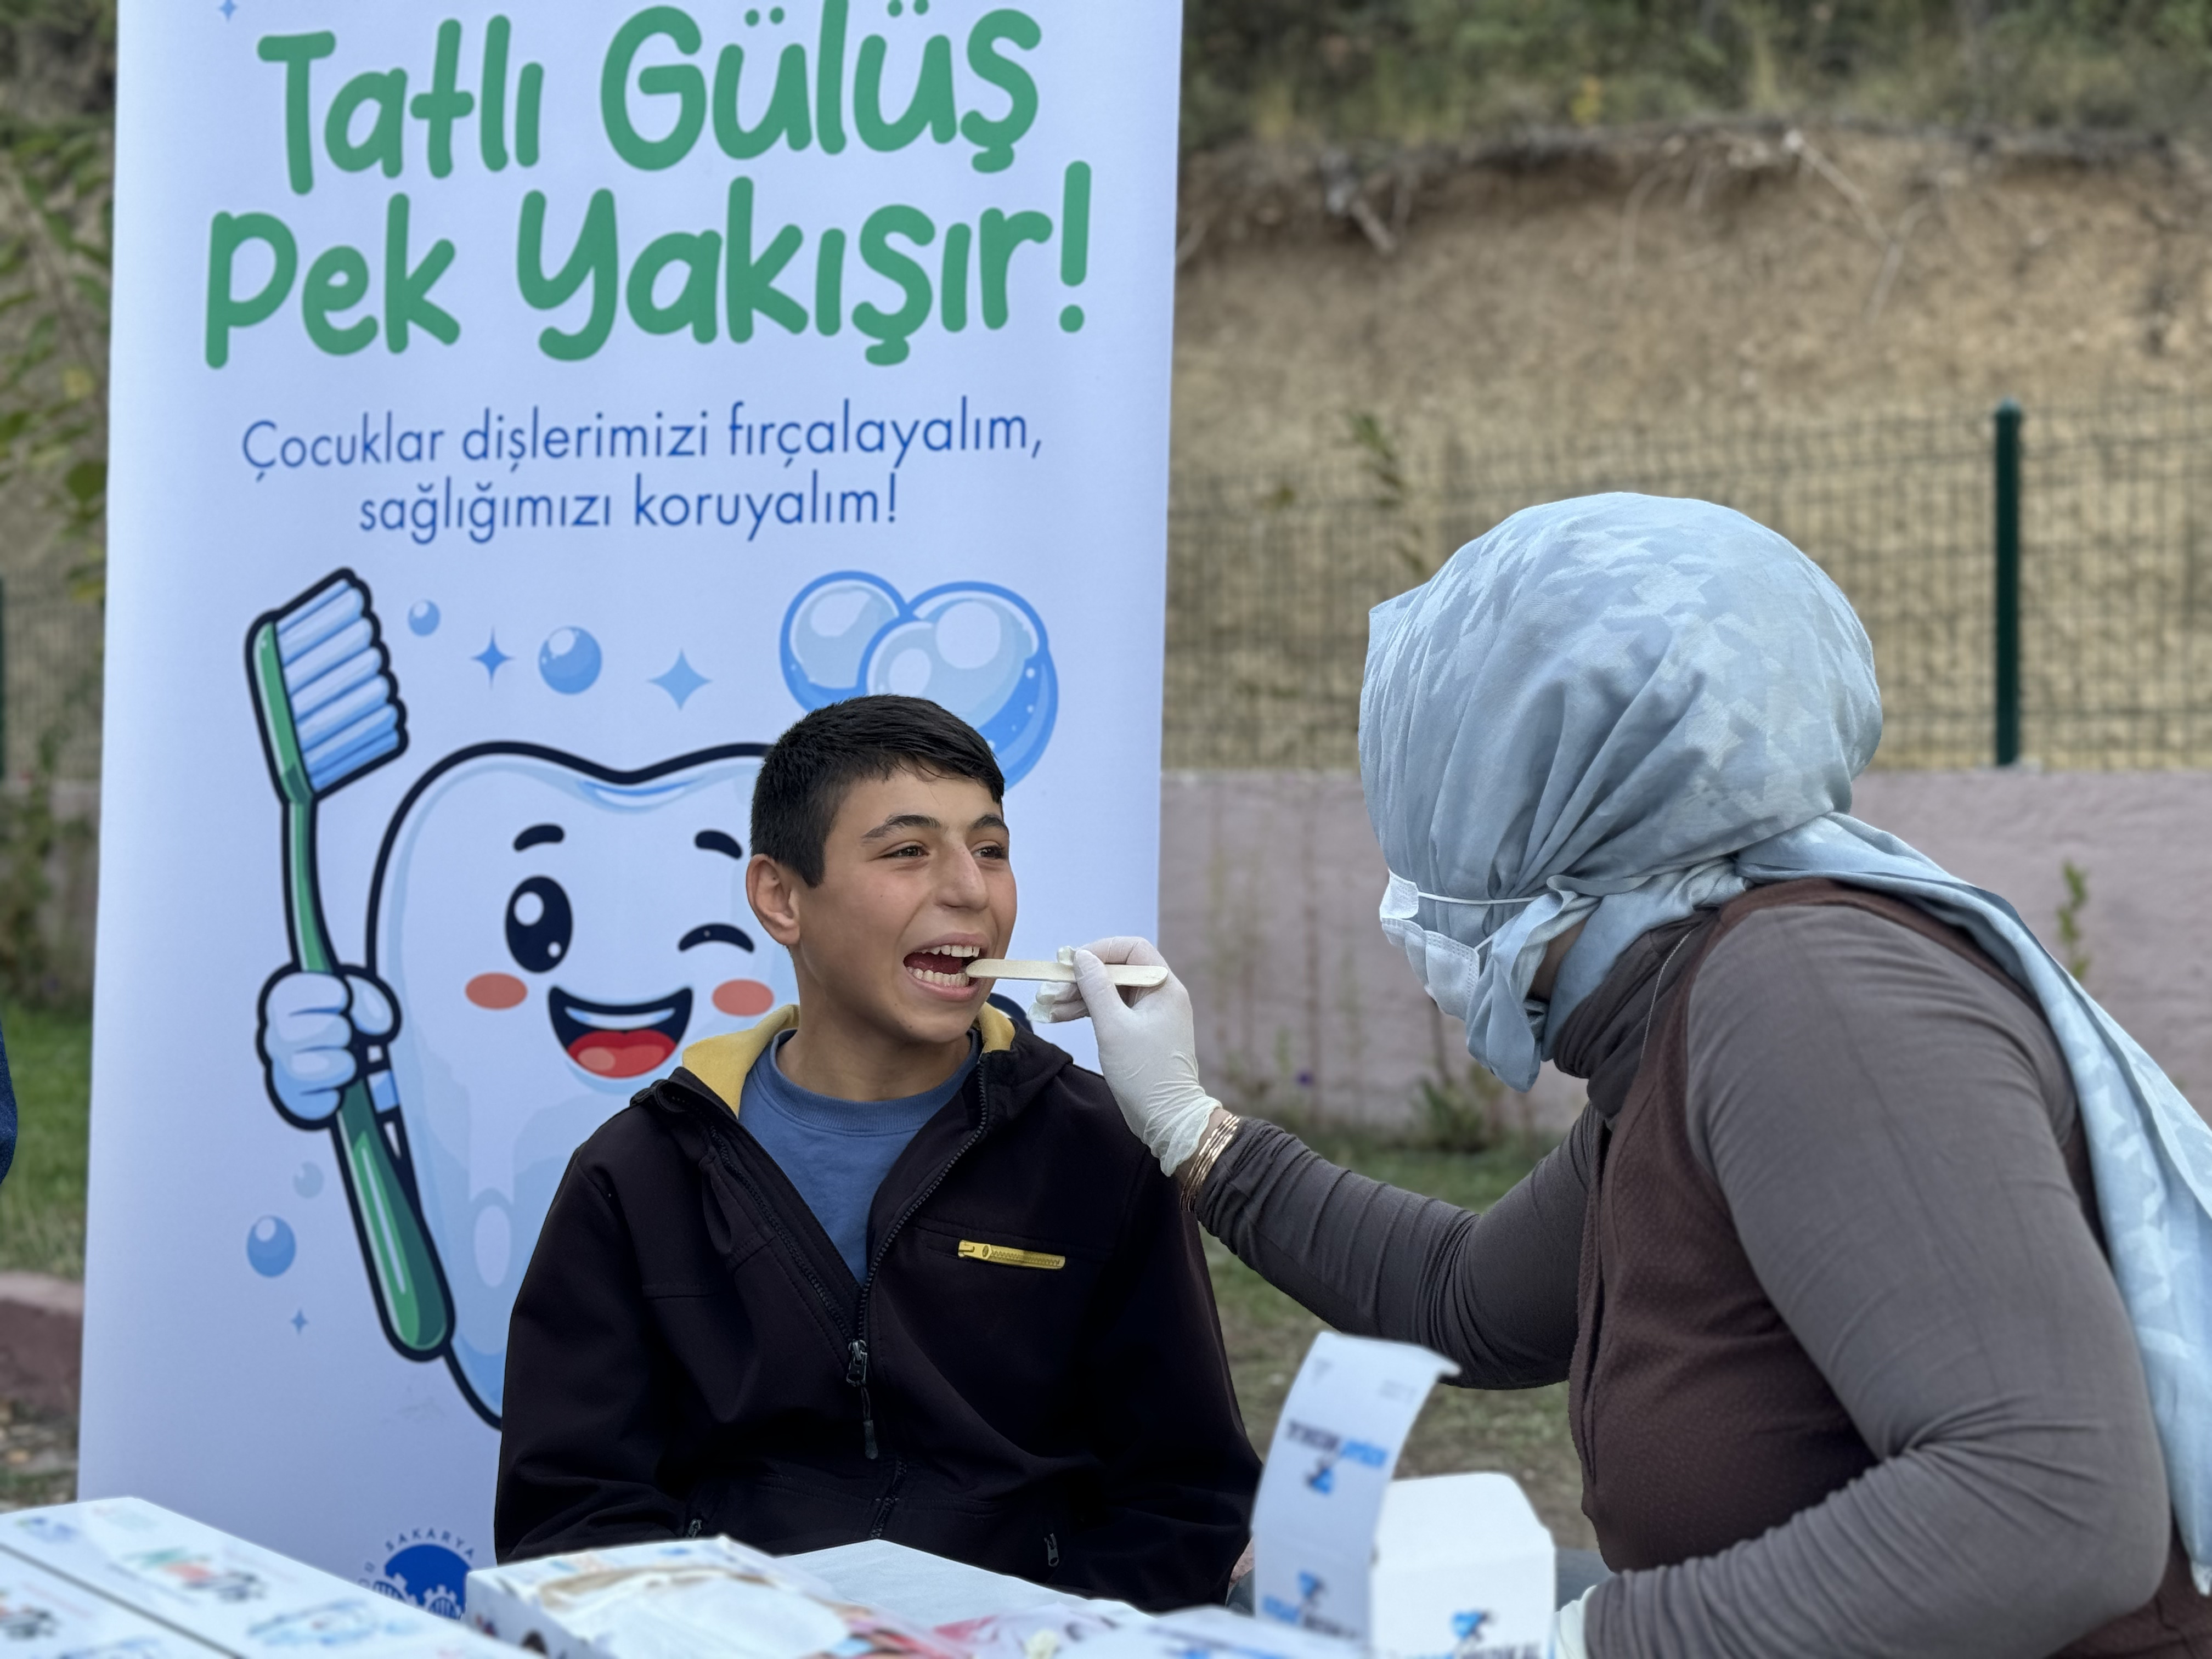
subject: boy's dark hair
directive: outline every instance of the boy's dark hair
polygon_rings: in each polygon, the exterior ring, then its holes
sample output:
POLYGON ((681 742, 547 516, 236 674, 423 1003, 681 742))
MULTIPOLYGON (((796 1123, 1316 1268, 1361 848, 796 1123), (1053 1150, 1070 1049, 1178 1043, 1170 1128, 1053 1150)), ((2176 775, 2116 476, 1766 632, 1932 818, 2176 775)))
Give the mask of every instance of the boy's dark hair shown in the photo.
POLYGON ((902 770, 972 780, 986 787, 994 802, 1004 799, 1004 775, 987 741, 969 725, 929 699, 898 695, 870 695, 835 702, 808 714, 782 733, 764 757, 751 800, 750 848, 796 872, 810 887, 822 880, 827 837, 848 788, 859 781, 887 779, 902 770))

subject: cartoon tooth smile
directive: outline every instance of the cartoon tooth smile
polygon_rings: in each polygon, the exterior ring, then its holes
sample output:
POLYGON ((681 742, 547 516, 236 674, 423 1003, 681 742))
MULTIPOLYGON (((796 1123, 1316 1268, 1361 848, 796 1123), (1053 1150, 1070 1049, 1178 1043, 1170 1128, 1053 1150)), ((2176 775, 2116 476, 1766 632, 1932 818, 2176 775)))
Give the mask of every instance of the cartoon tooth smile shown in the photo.
POLYGON ((571 1151, 647 1079, 673 1064, 683 1042, 741 1025, 796 994, 785 951, 759 949, 744 927, 743 830, 763 744, 725 744, 628 773, 531 744, 487 744, 451 755, 424 773, 397 809, 373 878, 369 968, 390 986, 405 1016, 390 1048, 392 1080, 424 1214, 455 1303, 453 1363, 472 1398, 493 1417, 501 1404, 507 1316, 538 1229, 571 1151), (648 1000, 598 1000, 562 987, 602 991, 659 992, 648 1000))
POLYGON ((583 1000, 554 986, 548 992, 548 1009, 557 1042, 574 1063, 596 1077, 632 1079, 658 1069, 678 1050, 690 1019, 694 994, 688 987, 656 1002, 626 1005, 603 1004, 583 1000))

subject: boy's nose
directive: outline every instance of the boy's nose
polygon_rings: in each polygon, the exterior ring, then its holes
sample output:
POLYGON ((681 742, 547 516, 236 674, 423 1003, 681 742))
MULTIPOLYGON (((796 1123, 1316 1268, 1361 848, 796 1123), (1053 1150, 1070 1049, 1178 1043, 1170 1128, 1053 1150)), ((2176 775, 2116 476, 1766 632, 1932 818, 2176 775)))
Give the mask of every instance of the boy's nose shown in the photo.
POLYGON ((939 890, 943 901, 951 907, 965 908, 981 908, 988 902, 988 887, 977 860, 970 854, 947 860, 943 865, 946 878, 939 890))

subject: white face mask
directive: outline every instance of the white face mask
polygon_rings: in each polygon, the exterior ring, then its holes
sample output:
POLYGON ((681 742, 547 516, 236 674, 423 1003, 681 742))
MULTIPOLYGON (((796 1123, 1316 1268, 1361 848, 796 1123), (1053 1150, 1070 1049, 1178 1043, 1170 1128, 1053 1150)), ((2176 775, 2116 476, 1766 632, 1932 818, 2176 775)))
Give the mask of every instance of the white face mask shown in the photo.
POLYGON ((1445 934, 1422 927, 1418 921, 1419 900, 1425 899, 1436 904, 1475 908, 1510 908, 1534 902, 1534 897, 1496 900, 1463 900, 1420 890, 1413 881, 1391 872, 1377 914, 1384 933, 1406 952, 1410 964, 1432 997, 1449 1012, 1460 1013, 1458 998, 1448 1000, 1439 985, 1455 986, 1480 975, 1494 933, 1473 946, 1445 934))
POLYGON ((1468 1052, 1511 1088, 1524 1091, 1534 1085, 1540 1062, 1538 1028, 1525 1007, 1527 985, 1514 983, 1516 967, 1539 929, 1546 940, 1572 923, 1565 915, 1571 909, 1577 918, 1595 907, 1595 899, 1551 891, 1519 898, 1472 900, 1426 892, 1407 878, 1392 872, 1377 913, 1383 931, 1400 947, 1433 1001, 1467 1026, 1468 1052), (1419 925, 1419 903, 1423 899, 1445 906, 1522 910, 1474 945, 1419 925))

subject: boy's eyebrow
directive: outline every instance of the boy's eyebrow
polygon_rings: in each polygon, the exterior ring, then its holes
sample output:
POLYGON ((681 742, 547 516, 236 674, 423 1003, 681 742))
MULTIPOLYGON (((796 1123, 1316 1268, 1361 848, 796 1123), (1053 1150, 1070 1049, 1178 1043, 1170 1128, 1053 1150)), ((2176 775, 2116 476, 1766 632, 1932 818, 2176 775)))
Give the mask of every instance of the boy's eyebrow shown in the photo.
MULTIPOLYGON (((940 830, 945 828, 941 822, 928 815, 919 813, 904 813, 892 816, 862 836, 864 842, 875 841, 902 830, 940 830)), ((972 822, 970 830, 994 829, 1010 832, 1009 826, 998 813, 985 813, 972 822)))
POLYGON ((926 814, 917 813, 895 814, 861 836, 864 842, 872 842, 903 830, 941 830, 945 827, 941 822, 926 814))

